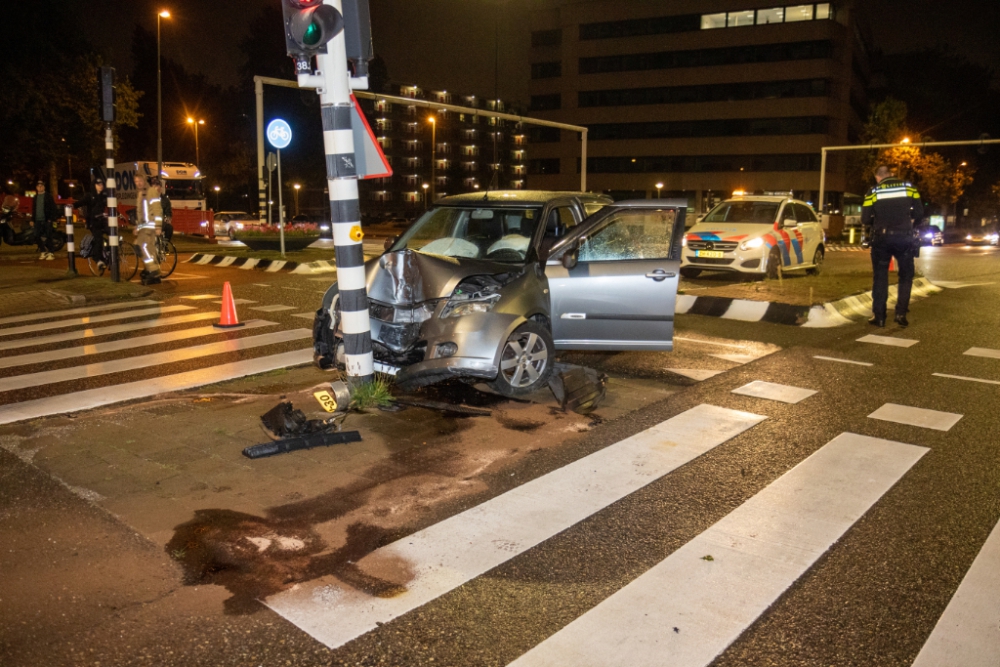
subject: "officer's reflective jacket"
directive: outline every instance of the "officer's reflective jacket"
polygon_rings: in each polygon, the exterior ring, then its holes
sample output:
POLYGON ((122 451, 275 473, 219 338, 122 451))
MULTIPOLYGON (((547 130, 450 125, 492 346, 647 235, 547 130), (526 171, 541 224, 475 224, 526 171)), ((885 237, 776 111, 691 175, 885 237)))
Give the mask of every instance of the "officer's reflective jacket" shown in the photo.
POLYGON ((912 230, 914 225, 923 219, 924 209, 919 192, 909 183, 895 177, 891 177, 884 180, 869 191, 864 201, 862 209, 862 225, 876 232, 907 232, 912 230))

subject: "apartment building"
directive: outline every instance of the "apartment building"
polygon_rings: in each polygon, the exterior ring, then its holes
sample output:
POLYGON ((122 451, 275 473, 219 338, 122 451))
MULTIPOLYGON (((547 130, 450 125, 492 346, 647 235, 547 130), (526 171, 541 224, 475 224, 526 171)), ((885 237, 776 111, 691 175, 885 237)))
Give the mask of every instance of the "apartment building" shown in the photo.
MULTIPOLYGON (((851 1, 784 5, 758 0, 556 0, 531 15, 530 115, 588 127, 588 185, 590 190, 606 192, 617 198, 684 197, 698 214, 733 192, 791 192, 798 197, 818 204, 820 147, 855 141, 867 114, 868 49, 851 1)), ((532 153, 527 167, 534 188, 572 189, 578 183, 581 152, 577 135, 537 127, 529 132, 532 153)), ((840 211, 846 186, 844 156, 834 155, 827 167, 828 212, 840 211)))
MULTIPOLYGON (((392 177, 360 181, 359 193, 366 219, 397 218, 412 219, 441 197, 485 189, 524 189, 527 176, 527 138, 518 123, 482 116, 475 112, 461 113, 430 109, 416 105, 379 100, 361 99, 360 104, 393 170, 392 177)), ((393 86, 390 94, 415 100, 424 100, 487 111, 520 114, 520 110, 511 108, 501 100, 486 99, 444 91, 425 90, 413 85, 393 86)))

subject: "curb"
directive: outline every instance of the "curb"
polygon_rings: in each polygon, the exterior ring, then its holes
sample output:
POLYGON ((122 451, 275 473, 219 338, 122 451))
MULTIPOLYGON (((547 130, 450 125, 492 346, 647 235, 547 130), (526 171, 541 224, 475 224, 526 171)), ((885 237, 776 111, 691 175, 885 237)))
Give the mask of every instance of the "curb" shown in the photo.
MULTIPOLYGON (((871 317, 872 292, 865 293, 814 306, 798 306, 775 302, 766 302, 706 296, 677 295, 675 314, 693 314, 749 322, 765 322, 809 328, 830 328, 851 324, 857 319, 871 317)), ((922 298, 943 290, 925 278, 915 279, 910 298, 922 298)), ((896 302, 897 285, 889 287, 888 306, 896 302)))
POLYGON ((184 262, 199 265, 211 265, 219 267, 229 267, 247 270, 254 269, 271 273, 282 272, 311 275, 336 272, 335 262, 323 260, 306 263, 299 263, 291 261, 238 257, 197 253, 184 262))
POLYGON ((860 246, 842 245, 828 245, 824 248, 829 252, 865 252, 868 250, 860 246))

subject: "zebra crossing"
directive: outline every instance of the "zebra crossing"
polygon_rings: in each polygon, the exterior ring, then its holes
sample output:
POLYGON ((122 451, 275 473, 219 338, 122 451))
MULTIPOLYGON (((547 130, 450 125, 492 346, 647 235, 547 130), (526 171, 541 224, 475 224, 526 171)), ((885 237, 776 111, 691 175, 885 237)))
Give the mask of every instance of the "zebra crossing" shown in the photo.
POLYGON ((141 300, 0 318, 0 424, 88 409, 309 363, 312 356, 310 329, 282 327, 279 323, 263 319, 250 319, 237 331, 218 329, 205 323, 219 318, 217 308, 207 299, 184 299, 172 306, 149 300, 141 300))

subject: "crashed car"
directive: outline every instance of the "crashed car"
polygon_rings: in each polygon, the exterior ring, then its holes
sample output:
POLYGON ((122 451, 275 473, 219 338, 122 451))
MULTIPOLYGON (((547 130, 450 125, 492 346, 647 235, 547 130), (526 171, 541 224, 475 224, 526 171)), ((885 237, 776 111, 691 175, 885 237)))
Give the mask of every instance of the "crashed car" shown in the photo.
MULTIPOLYGON (((454 378, 486 383, 505 396, 525 395, 545 386, 553 370, 555 350, 672 350, 673 324, 686 205, 685 200, 647 200, 615 203, 600 194, 504 191, 445 197, 391 244, 382 256, 365 264, 375 370, 393 375, 400 386, 414 387, 454 378)), ((344 367, 339 289, 335 283, 326 293, 314 324, 315 360, 321 368, 344 367)))

